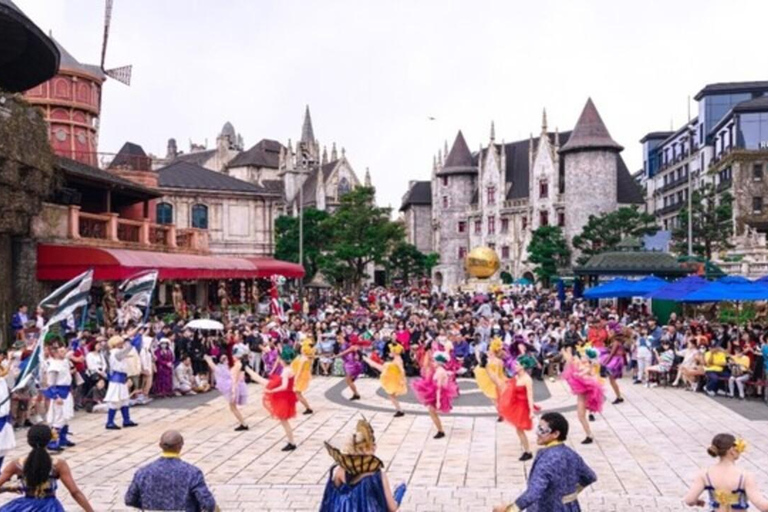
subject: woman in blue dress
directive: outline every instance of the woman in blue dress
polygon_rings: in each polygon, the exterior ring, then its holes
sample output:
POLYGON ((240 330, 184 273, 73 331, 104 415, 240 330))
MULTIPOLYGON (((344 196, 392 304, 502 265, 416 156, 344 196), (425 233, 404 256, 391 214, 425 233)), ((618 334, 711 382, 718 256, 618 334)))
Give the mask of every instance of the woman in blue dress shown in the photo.
POLYGON ((372 427, 366 420, 360 420, 346 454, 326 442, 325 447, 336 463, 331 468, 319 512, 394 512, 398 510, 405 492, 405 484, 401 484, 394 492, 390 488, 387 476, 383 469, 384 463, 375 456, 376 443, 372 427))
POLYGON ((2 488, 3 491, 15 491, 24 495, 0 507, 0 512, 64 512, 64 508, 56 497, 56 491, 58 480, 64 485, 81 508, 87 512, 95 512, 86 497, 78 487, 74 480, 70 468, 63 459, 52 460, 46 448, 52 439, 52 432, 49 426, 43 425, 35 425, 29 429, 27 438, 32 450, 26 458, 14 461, 5 466, 0 474, 0 488, 16 475, 21 482, 18 488, 2 488))

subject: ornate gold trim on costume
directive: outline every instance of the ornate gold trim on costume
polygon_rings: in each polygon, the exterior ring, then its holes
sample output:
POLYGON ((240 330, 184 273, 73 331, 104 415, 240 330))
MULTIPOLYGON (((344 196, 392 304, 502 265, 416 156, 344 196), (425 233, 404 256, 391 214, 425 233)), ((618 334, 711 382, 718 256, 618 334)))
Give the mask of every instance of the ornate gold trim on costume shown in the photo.
POLYGON ((365 454, 345 454, 325 441, 324 445, 329 454, 340 467, 353 478, 362 474, 374 472, 381 470, 384 466, 383 462, 375 455, 365 454))

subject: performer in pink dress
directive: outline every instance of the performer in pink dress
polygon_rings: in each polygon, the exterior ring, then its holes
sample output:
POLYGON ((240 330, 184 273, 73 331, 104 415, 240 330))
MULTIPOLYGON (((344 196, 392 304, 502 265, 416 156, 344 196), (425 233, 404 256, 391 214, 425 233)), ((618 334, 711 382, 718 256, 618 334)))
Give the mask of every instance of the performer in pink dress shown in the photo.
POLYGON ((420 378, 415 379, 411 385, 418 401, 427 407, 431 418, 437 430, 435 439, 444 438, 445 434, 438 413, 448 413, 452 408, 452 402, 458 395, 458 386, 453 375, 444 368, 450 357, 444 352, 436 352, 433 357, 435 365, 434 370, 420 378))
POLYGON ((592 348, 587 348, 581 358, 572 356, 569 351, 564 350, 563 354, 566 364, 561 377, 566 381, 577 398, 577 408, 578 416, 586 435, 582 444, 590 444, 594 441, 587 417, 587 410, 591 413, 601 413, 605 397, 603 386, 598 374, 593 370, 599 366, 597 362, 598 352, 592 348))

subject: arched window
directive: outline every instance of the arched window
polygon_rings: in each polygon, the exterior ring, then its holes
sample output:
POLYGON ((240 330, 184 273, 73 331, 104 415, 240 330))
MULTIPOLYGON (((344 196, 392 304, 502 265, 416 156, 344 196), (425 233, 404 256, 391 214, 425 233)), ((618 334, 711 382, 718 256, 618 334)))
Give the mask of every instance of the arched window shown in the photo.
POLYGON ((208 210, 207 206, 201 204, 197 204, 192 206, 192 228, 208 229, 208 210))
POLYGON ((156 220, 158 224, 173 224, 173 206, 168 203, 158 203, 156 206, 156 220))
POLYGON ((349 192, 351 188, 348 180, 346 177, 342 177, 339 181, 338 186, 338 196, 339 198, 349 192))

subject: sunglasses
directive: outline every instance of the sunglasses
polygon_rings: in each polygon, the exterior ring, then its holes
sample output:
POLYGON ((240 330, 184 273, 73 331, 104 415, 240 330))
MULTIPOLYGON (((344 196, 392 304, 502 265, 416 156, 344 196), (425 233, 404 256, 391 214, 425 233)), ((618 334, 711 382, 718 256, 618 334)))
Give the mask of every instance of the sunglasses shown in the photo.
POLYGON ((536 430, 538 436, 544 436, 552 433, 552 432, 551 428, 547 427, 543 427, 539 425, 536 430))

